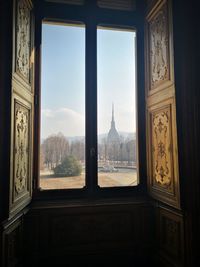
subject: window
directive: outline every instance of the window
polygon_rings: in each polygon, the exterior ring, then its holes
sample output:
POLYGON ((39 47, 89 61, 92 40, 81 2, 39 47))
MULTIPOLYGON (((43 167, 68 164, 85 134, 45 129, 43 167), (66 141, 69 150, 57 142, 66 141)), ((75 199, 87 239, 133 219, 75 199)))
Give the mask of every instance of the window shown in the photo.
POLYGON ((53 189, 76 188, 82 188, 85 184, 85 30, 84 26, 59 24, 53 24, 43 23, 42 28, 42 73, 41 77, 42 82, 41 87, 41 129, 40 164, 40 185, 41 189, 53 189))
MULTIPOLYGON (((140 132, 139 140, 145 140, 144 121, 144 89, 137 95, 138 87, 143 87, 143 66, 137 62, 142 59, 143 51, 143 45, 141 37, 143 33, 143 29, 129 10, 118 14, 119 19, 116 20, 113 16, 108 19, 106 10, 96 7, 91 3, 84 7, 74 6, 68 9, 67 5, 51 5, 46 2, 44 10, 45 16, 40 16, 41 30, 35 36, 41 46, 41 70, 39 75, 41 82, 39 93, 39 113, 36 125, 40 116, 40 126, 38 130, 40 138, 39 183, 39 192, 44 195, 53 194, 71 195, 75 194, 92 195, 108 195, 110 191, 115 193, 139 191, 143 186, 140 174, 145 174, 145 169, 141 163, 144 158, 138 151, 140 149, 145 151, 144 142, 138 149, 138 132, 140 132), (143 116, 143 120, 138 120, 138 115, 143 116), (128 17, 122 16, 127 12, 128 17)), ((114 14, 120 11, 108 10, 114 14)))
POLYGON ((132 30, 124 30, 101 27, 97 31, 97 51, 98 103, 98 184, 102 187, 125 186, 133 186, 138 184, 137 169, 136 120, 135 67, 135 44, 136 32, 132 30))

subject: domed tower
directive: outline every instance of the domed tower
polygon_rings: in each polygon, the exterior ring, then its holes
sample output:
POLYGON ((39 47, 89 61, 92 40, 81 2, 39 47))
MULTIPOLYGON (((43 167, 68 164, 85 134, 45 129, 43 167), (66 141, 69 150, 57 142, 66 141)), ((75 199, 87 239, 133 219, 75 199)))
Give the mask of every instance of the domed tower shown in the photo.
POLYGON ((111 127, 108 133, 107 139, 107 143, 110 144, 119 144, 120 142, 120 138, 118 133, 115 127, 114 112, 114 104, 112 104, 112 114, 111 127))

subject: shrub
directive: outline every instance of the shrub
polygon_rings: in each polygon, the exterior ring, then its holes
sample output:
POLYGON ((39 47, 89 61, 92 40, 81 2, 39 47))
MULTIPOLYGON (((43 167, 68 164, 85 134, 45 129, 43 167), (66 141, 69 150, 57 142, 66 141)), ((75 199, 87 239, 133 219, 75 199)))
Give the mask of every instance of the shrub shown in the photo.
POLYGON ((82 167, 78 160, 74 157, 72 156, 68 156, 66 157, 65 157, 61 164, 60 164, 54 168, 54 174, 58 176, 64 177, 75 176, 80 175, 82 170, 82 167))

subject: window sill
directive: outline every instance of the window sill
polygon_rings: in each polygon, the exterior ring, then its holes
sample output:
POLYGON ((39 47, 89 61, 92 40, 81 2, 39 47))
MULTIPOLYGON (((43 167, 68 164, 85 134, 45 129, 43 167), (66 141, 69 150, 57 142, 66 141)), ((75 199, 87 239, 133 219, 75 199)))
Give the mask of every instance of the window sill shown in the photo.
POLYGON ((92 207, 104 206, 133 205, 131 204, 138 205, 144 205, 148 203, 150 199, 146 196, 142 196, 126 197, 106 197, 96 198, 74 199, 62 200, 64 199, 57 199, 53 201, 52 200, 42 199, 33 200, 31 206, 32 209, 44 209, 61 208, 92 207))

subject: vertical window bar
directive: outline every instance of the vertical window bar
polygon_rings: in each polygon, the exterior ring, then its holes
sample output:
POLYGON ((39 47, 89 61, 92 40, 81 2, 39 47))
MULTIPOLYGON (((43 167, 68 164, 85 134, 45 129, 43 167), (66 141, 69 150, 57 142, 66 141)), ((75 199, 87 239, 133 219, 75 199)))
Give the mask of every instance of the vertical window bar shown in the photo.
POLYGON ((86 186, 92 193, 97 185, 97 55, 96 48, 97 42, 96 25, 90 21, 86 27, 86 163, 86 186))

